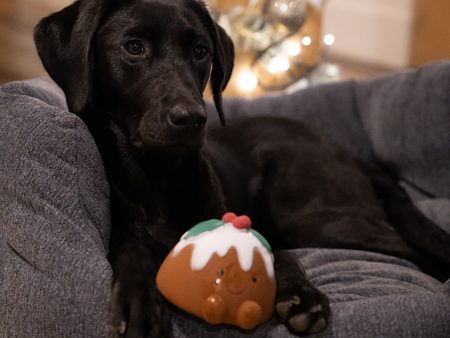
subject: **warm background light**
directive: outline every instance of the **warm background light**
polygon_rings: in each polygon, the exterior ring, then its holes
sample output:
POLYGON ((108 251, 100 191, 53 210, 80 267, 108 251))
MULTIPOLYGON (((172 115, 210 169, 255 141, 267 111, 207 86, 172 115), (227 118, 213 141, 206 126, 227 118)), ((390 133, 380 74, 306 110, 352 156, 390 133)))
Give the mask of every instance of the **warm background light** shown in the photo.
POLYGON ((236 74, 237 80, 237 85, 238 89, 244 93, 251 92, 252 92, 257 89, 258 84, 258 80, 257 78, 251 70, 244 70, 236 74))
POLYGON ((324 37, 323 41, 325 45, 330 46, 332 46, 335 42, 335 38, 333 34, 326 34, 324 37))
POLYGON ((302 44, 305 46, 310 46, 312 44, 312 40, 311 37, 307 36, 306 36, 302 38, 302 44))
POLYGON ((323 59, 323 52, 334 43, 334 36, 330 34, 322 37, 322 18, 324 1, 316 0, 208 0, 209 6, 211 12, 216 19, 227 31, 234 41, 236 53, 235 71, 224 95, 233 96, 257 96, 271 91, 282 90, 291 86, 315 69, 323 59))

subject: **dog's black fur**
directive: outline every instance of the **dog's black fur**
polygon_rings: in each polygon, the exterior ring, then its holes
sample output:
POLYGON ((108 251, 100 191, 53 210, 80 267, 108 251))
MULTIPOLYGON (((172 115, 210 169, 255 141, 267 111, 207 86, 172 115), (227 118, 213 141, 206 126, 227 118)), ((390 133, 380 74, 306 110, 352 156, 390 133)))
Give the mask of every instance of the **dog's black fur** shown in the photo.
MULTIPOLYGON (((49 74, 65 90, 70 110, 82 117, 95 139, 104 162, 111 190, 112 232, 110 246, 110 258, 114 273, 110 323, 114 333, 128 337, 164 337, 170 334, 170 319, 167 306, 155 288, 154 280, 159 264, 184 231, 199 221, 219 217, 227 210, 250 214, 255 224, 277 249, 304 247, 330 247, 372 250, 411 259, 433 272, 442 272, 439 261, 450 262, 450 244, 444 232, 420 215, 394 181, 384 173, 371 169, 369 174, 334 143, 301 123, 274 118, 234 121, 231 127, 210 129, 205 146, 206 111, 202 96, 210 74, 214 100, 222 121, 221 93, 230 78, 233 62, 233 45, 225 32, 213 22, 202 2, 193 0, 79 0, 69 7, 42 20, 35 30, 37 49, 49 74)), ((328 299, 308 282, 302 269, 285 250, 275 253, 277 282, 276 316, 294 333, 316 332, 325 328, 329 317, 328 299)))

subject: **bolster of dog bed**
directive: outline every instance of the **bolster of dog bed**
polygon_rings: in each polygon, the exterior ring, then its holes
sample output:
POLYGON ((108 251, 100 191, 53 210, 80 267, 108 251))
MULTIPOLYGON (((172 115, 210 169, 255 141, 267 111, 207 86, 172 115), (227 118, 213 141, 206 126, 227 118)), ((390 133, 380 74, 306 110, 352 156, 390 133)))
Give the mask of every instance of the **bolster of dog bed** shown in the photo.
MULTIPOLYGON (((107 318, 111 281, 111 269, 107 260, 107 245, 109 230, 109 193, 101 160, 87 129, 77 117, 67 111, 63 95, 55 85, 39 80, 7 84, 0 89, 0 337, 107 337, 107 318)), ((439 117, 430 120, 427 127, 431 134, 439 135, 444 120, 449 126, 450 112, 449 98, 442 93, 450 91, 450 63, 439 63, 419 70, 392 75, 366 83, 347 82, 322 86, 287 95, 263 98, 250 101, 236 99, 224 101, 229 120, 241 115, 259 114, 292 116, 322 128, 362 161, 382 160, 394 167, 404 178, 405 184, 418 191, 416 200, 429 217, 448 221, 448 180, 450 173, 442 168, 449 168, 448 135, 432 138, 422 134, 423 140, 410 149, 400 142, 388 143, 398 135, 381 134, 382 126, 372 132, 372 113, 376 111, 381 119, 392 110, 398 109, 400 120, 411 114, 422 114, 420 97, 438 107, 428 110, 439 117), (387 100, 385 87, 392 96, 414 95, 415 105, 398 106, 406 99, 391 100, 393 107, 378 108, 387 100), (375 139, 384 137, 392 154, 388 155, 375 145, 375 139), (405 81, 423 89, 403 92, 401 88, 408 88, 405 81), (407 164, 413 165, 421 161, 418 171, 407 170, 407 164)), ((450 335, 450 284, 442 284, 421 272, 411 263, 392 257, 361 251, 321 249, 302 249, 294 252, 305 267, 312 281, 329 296, 332 302, 333 315, 330 326, 320 337, 444 337, 450 335)), ((249 334, 227 327, 213 327, 178 312, 174 318, 175 337, 289 337, 287 330, 273 320, 249 334)), ((417 132, 418 124, 409 128, 405 125, 402 132, 417 132)), ((214 123, 214 113, 210 112, 210 119, 214 123)))
POLYGON ((111 284, 111 269, 106 257, 106 252, 109 230, 108 188, 101 160, 92 138, 79 118, 65 111, 65 100, 58 88, 44 81, 31 81, 23 83, 14 83, 0 87, 0 337, 101 337, 106 335, 107 329, 105 325, 111 284))
MULTIPOLYGON (((230 122, 240 116, 271 115, 284 116, 299 119, 326 131, 332 138, 353 154, 357 158, 365 162, 380 162, 387 166, 413 187, 429 196, 450 199, 450 60, 430 64, 419 69, 390 74, 365 82, 350 81, 319 86, 288 94, 270 96, 251 100, 239 99, 226 100, 224 108, 226 116, 230 122)), ((217 123, 217 117, 211 105, 208 117, 211 123, 217 123)))

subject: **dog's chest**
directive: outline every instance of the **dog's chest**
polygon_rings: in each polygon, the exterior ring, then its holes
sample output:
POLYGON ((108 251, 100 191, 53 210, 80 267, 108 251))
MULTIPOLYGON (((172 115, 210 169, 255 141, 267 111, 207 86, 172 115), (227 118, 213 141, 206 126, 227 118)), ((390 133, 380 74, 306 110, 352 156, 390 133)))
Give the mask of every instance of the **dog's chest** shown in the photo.
POLYGON ((161 193, 160 191, 158 200, 148 209, 146 208, 149 212, 145 218, 145 231, 167 247, 171 248, 179 241, 181 237, 191 226, 200 221, 200 217, 194 212, 194 200, 179 195, 175 199, 174 195, 166 196, 167 190, 161 193))

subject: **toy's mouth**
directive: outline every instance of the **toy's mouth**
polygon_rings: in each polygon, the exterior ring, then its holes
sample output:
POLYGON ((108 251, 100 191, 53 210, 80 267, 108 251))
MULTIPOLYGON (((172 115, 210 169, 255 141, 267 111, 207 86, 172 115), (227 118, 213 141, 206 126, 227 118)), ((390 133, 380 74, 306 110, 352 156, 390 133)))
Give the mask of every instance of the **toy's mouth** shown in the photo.
POLYGON ((241 288, 237 288, 234 286, 227 286, 227 289, 230 294, 237 296, 244 294, 244 293, 249 289, 245 286, 241 288))

